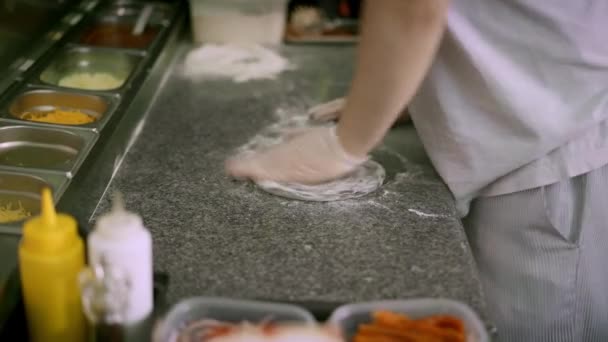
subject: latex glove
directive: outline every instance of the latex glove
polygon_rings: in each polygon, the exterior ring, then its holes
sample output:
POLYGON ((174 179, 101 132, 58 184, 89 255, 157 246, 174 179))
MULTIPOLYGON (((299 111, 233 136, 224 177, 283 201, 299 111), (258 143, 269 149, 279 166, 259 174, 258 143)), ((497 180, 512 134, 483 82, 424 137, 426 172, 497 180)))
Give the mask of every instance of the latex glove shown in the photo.
POLYGON ((308 110, 308 114, 311 121, 316 122, 324 122, 333 121, 338 119, 345 105, 346 101, 345 97, 341 97, 312 107, 308 110))
POLYGON ((316 184, 335 179, 352 171, 368 159, 350 156, 341 145, 335 131, 335 126, 312 128, 284 143, 273 147, 265 151, 250 155, 232 158, 226 162, 226 170, 229 175, 241 179, 251 179, 255 181, 269 180, 281 182, 291 182, 305 184, 316 184))

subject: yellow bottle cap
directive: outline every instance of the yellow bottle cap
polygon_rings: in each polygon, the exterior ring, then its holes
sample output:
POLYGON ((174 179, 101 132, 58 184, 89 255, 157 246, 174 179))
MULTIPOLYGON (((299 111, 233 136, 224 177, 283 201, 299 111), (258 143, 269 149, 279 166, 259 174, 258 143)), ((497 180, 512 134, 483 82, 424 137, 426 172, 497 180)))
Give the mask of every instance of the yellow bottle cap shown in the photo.
POLYGON ((44 253, 51 253, 71 247, 78 240, 77 225, 76 220, 70 215, 56 213, 50 188, 46 188, 42 190, 41 203, 41 211, 40 215, 32 218, 24 223, 22 243, 24 248, 33 252, 44 253))

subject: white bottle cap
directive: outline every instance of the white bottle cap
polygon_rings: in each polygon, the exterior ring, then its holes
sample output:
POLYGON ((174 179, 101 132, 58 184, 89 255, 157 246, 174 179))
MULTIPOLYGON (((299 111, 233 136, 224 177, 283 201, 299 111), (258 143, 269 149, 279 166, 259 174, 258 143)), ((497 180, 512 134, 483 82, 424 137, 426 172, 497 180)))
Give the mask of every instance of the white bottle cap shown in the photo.
POLYGON ((101 215, 97 221, 95 230, 101 235, 110 238, 118 238, 130 234, 134 230, 143 229, 143 222, 141 217, 134 213, 125 210, 121 193, 116 192, 113 197, 113 203, 111 211, 105 214, 101 215))

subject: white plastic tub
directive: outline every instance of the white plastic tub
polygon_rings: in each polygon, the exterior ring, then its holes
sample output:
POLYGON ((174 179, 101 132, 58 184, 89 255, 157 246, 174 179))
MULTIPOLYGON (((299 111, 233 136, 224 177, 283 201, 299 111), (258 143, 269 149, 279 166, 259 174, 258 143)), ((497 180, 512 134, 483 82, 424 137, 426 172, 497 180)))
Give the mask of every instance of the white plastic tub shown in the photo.
POLYGON ((370 302, 344 305, 336 309, 332 314, 328 322, 335 325, 341 329, 348 342, 351 341, 360 324, 369 323, 371 320, 371 313, 375 311, 382 310, 405 314, 413 318, 421 318, 439 314, 446 314, 454 316, 461 319, 465 325, 467 333, 467 340, 470 342, 488 342, 489 340, 487 332, 483 324, 475 313, 466 305, 452 300, 442 299, 427 299, 395 300, 370 302))
POLYGON ((297 322, 307 324, 315 324, 315 319, 309 312, 296 306, 263 302, 231 299, 223 298, 216 298, 194 297, 180 302, 171 309, 157 328, 154 334, 154 342, 166 342, 171 341, 171 337, 173 336, 188 324, 195 321, 206 319, 232 323, 241 323, 246 322, 255 323, 259 323, 263 321, 280 322, 297 322))
POLYGON ((287 0, 190 0, 191 17, 193 38, 195 42, 204 43, 231 43, 275 45, 281 43, 285 28, 287 4, 287 0))

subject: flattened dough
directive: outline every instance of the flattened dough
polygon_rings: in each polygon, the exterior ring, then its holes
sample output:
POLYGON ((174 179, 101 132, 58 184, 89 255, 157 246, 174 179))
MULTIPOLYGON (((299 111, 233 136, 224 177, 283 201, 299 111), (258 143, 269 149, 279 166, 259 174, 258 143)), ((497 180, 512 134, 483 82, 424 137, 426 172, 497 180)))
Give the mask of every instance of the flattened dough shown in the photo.
POLYGON ((280 183, 272 181, 261 181, 256 183, 261 189, 272 194, 279 196, 298 200, 323 202, 344 200, 364 196, 376 190, 382 185, 385 178, 385 170, 380 164, 372 160, 368 160, 351 173, 343 177, 330 182, 314 185, 309 185, 293 183, 280 183))

